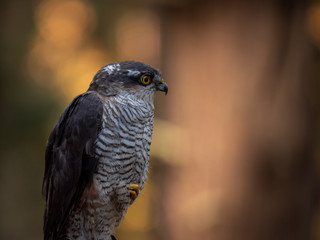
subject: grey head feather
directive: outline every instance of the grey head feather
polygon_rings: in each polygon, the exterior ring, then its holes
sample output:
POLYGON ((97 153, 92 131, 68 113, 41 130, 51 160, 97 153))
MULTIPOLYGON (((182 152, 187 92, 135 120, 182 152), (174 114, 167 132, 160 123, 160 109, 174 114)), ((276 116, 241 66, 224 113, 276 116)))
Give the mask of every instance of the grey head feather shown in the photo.
POLYGON ((129 91, 135 90, 137 94, 141 91, 149 91, 154 93, 156 91, 159 84, 163 83, 162 78, 160 71, 153 67, 147 64, 141 62, 133 61, 125 61, 121 62, 117 62, 108 64, 102 67, 97 73, 94 77, 92 81, 88 90, 91 91, 95 91, 102 95, 107 97, 114 96, 121 92, 128 90, 129 91), (149 86, 145 86, 141 84, 140 79, 144 75, 148 75, 153 79, 149 86))

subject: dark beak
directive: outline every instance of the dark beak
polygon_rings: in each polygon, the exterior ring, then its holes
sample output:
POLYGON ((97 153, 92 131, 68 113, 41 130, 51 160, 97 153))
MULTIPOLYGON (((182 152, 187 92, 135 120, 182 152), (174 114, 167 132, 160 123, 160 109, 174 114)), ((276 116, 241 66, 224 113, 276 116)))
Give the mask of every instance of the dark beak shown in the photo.
POLYGON ((162 80, 161 81, 157 86, 157 90, 164 92, 165 92, 166 96, 167 95, 168 89, 168 87, 166 83, 162 80))

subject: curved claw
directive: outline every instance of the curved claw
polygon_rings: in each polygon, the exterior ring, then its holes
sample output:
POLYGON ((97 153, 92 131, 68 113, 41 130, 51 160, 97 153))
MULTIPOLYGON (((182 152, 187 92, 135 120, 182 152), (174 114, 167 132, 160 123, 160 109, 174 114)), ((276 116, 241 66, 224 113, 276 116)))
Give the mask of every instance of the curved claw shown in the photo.
POLYGON ((129 185, 130 198, 134 200, 138 197, 140 190, 139 191, 139 186, 140 185, 136 184, 133 183, 129 185))

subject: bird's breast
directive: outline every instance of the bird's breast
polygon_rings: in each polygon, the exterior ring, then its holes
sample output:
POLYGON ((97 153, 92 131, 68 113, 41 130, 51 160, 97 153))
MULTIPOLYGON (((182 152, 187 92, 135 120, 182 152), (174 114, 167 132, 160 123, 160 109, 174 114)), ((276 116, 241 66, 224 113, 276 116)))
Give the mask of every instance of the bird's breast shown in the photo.
POLYGON ((149 156, 151 139, 153 127, 153 109, 146 106, 133 105, 130 103, 106 102, 103 113, 102 129, 98 136, 96 143, 96 154, 99 159, 96 174, 101 183, 102 187, 107 193, 112 191, 113 184, 120 182, 124 182, 128 184, 133 183, 138 183, 141 190, 145 182, 149 163, 149 156))

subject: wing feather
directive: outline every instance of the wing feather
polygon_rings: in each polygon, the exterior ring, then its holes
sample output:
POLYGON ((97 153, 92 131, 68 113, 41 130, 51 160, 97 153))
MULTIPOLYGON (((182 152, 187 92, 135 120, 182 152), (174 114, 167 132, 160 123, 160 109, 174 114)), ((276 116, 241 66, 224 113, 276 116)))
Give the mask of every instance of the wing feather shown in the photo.
POLYGON ((95 144, 95 140, 101 128, 103 108, 101 100, 95 92, 87 92, 75 98, 62 114, 52 131, 48 140, 45 155, 45 171, 42 190, 44 199, 46 200, 46 206, 44 216, 44 240, 54 240, 58 238, 64 226, 64 224, 74 205, 79 199, 85 188, 89 184, 92 179, 92 175, 96 168, 98 160, 94 155, 95 144))

